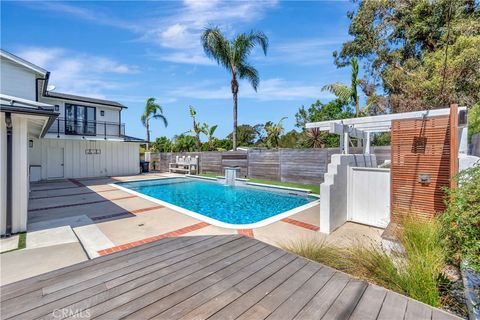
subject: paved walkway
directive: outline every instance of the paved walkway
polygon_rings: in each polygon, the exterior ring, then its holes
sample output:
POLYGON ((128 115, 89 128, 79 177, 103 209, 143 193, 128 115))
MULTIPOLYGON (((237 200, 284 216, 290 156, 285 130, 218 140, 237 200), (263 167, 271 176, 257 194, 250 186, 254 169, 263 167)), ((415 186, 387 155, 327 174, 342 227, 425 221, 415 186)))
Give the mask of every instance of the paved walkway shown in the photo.
POLYGON ((323 265, 305 259, 245 236, 232 235, 228 236, 207 236, 167 238, 95 259, 12 284, 1 287, 1 319, 60 319, 69 317, 79 319, 263 319, 406 319, 424 320, 458 319, 454 316, 393 292, 357 279, 323 265))
POLYGON ((16 267, 15 256, 9 253, 2 255, 2 272, 1 283, 5 284, 38 274, 80 261, 123 250, 160 239, 175 236, 212 235, 225 235, 240 234, 255 238, 270 244, 278 246, 287 242, 306 238, 325 239, 339 245, 347 245, 353 241, 371 241, 380 242, 382 230, 353 223, 346 224, 327 237, 319 233, 319 205, 277 222, 261 228, 242 230, 228 229, 217 227, 115 188, 108 184, 119 181, 169 177, 172 174, 149 174, 126 177, 53 181, 32 184, 29 206, 29 220, 26 250, 39 250, 44 254, 55 256, 62 254, 62 265, 56 262, 57 257, 39 261, 28 268, 28 273, 3 272, 3 270, 12 270, 16 267), (40 250, 46 245, 72 248, 71 252, 65 256, 65 250, 40 250), (73 249, 72 241, 77 244, 73 249))

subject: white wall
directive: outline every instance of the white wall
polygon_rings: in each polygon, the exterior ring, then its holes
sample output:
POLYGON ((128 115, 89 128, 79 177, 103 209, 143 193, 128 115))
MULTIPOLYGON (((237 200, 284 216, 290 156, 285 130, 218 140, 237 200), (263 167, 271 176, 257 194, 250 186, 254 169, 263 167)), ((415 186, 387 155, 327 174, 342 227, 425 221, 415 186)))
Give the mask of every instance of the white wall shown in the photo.
POLYGON ((335 154, 331 156, 331 161, 328 165, 328 169, 324 176, 324 181, 320 186, 320 232, 328 234, 344 224, 348 219, 347 209, 348 197, 347 193, 348 187, 348 171, 349 167, 377 167, 375 155, 361 154, 335 154))
POLYGON ((105 106, 92 103, 70 101, 42 96, 38 99, 42 102, 54 105, 59 105, 59 109, 60 110, 56 111, 60 113, 59 118, 65 118, 65 104, 69 104, 86 106, 95 107, 96 109, 96 120, 99 121, 113 122, 118 123, 119 121, 119 116, 120 108, 105 106), (104 111, 104 116, 101 116, 101 111, 104 111))
POLYGON ((65 140, 64 139, 34 139, 34 145, 39 144, 41 151, 40 163, 34 163, 31 159, 30 164, 41 165, 42 169, 42 179, 48 179, 48 160, 47 153, 49 147, 59 147, 64 149, 64 178, 79 178, 109 176, 138 174, 139 170, 139 143, 134 143, 107 141, 65 140), (86 154, 85 149, 100 149, 102 154, 86 154))
POLYGON ((1 57, 0 62, 0 85, 2 94, 10 95, 22 98, 31 100, 35 100, 35 82, 36 75, 33 71, 12 62, 1 57))
POLYGON ((12 206, 13 215, 12 220, 12 232, 15 233, 25 231, 27 225, 28 203, 29 180, 28 175, 28 131, 27 118, 12 114, 13 137, 12 146, 13 161, 12 166, 13 177, 12 182, 13 201, 12 206))
MULTIPOLYGON (((26 230, 27 221, 28 199, 28 190, 29 186, 28 179, 28 161, 27 150, 28 120, 24 117, 12 114, 13 137, 12 146, 12 156, 14 160, 12 164, 12 172, 13 176, 12 183, 12 233, 22 232, 26 230)), ((0 209, 1 213, 0 228, 0 234, 4 234, 6 230, 6 138, 6 130, 4 113, 0 113, 0 148, 1 152, 0 157, 0 170, 1 174, 0 185, 0 209)))
POLYGON ((0 112, 0 234, 5 234, 6 218, 6 180, 7 182, 6 175, 6 161, 7 157, 6 155, 7 151, 6 144, 6 135, 5 114, 2 112, 0 112))

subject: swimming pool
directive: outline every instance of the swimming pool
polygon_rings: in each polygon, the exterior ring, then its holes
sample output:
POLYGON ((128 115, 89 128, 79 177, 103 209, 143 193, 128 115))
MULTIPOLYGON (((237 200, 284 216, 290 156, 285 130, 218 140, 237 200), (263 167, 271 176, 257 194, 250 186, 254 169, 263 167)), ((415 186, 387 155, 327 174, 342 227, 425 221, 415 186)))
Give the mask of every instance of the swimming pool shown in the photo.
POLYGON ((229 186, 213 181, 181 177, 117 183, 115 185, 127 191, 174 209, 214 225, 230 228, 250 228, 262 226, 278 220, 312 206, 318 202, 318 198, 314 196, 290 194, 284 190, 272 188, 263 188, 243 186, 229 186))

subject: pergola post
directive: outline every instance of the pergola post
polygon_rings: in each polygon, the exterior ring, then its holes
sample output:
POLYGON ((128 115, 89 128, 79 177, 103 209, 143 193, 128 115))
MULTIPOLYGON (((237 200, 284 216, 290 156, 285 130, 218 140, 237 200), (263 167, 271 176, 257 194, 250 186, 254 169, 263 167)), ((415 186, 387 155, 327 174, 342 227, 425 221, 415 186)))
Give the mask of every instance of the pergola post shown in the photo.
POLYGON ((349 147, 350 139, 348 129, 348 127, 344 126, 344 131, 343 135, 344 145, 343 153, 345 154, 349 154, 349 147))
POLYGON ((370 132, 366 131, 368 132, 365 132, 364 144, 363 146, 364 150, 364 154, 370 154, 370 132))

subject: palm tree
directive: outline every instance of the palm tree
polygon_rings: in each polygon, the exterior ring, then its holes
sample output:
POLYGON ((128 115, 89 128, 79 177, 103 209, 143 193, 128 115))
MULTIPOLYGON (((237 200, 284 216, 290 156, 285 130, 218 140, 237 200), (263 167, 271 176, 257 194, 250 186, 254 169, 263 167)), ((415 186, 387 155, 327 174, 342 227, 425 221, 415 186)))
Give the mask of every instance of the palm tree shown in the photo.
POLYGON ((208 141, 208 149, 209 151, 213 150, 214 134, 218 126, 219 125, 215 125, 211 127, 207 126, 209 125, 204 124, 204 133, 207 137, 208 141))
POLYGON ((279 144, 280 136, 283 134, 284 130, 282 122, 288 117, 282 117, 278 123, 274 124, 270 121, 265 124, 264 129, 267 133, 266 142, 267 147, 272 148, 277 148, 279 144))
POLYGON ((359 72, 357 59, 353 58, 351 61, 352 70, 350 88, 347 84, 339 83, 328 84, 323 87, 321 91, 329 91, 347 104, 353 104, 355 108, 356 112, 356 117, 360 116, 359 98, 358 94, 357 87, 360 83, 358 77, 358 72, 359 72))
POLYGON ((155 98, 151 97, 147 99, 144 112, 141 117, 142 124, 145 126, 147 134, 147 144, 146 149, 149 150, 150 136, 150 120, 155 119, 159 119, 163 121, 165 127, 169 126, 168 125, 168 121, 163 113, 163 107, 156 103, 155 98))
POLYGON ((368 82, 362 79, 358 79, 359 68, 357 59, 352 57, 351 64, 352 69, 350 86, 342 83, 338 83, 328 84, 323 87, 321 91, 329 91, 346 104, 351 104, 355 107, 356 117, 359 117, 368 114, 369 111, 374 108, 381 112, 385 112, 384 103, 384 98, 375 93, 375 88, 371 86, 368 82), (367 105, 361 108, 359 102, 359 97, 357 88, 359 85, 367 97, 367 105))
POLYGON ((233 40, 228 40, 218 27, 213 28, 208 28, 203 32, 201 39, 205 53, 209 57, 214 59, 220 65, 227 69, 231 74, 231 90, 233 97, 233 131, 232 138, 234 151, 237 147, 237 123, 238 93, 239 87, 238 78, 245 79, 250 83, 256 92, 260 80, 258 72, 247 60, 249 55, 254 47, 259 45, 266 56, 268 45, 268 38, 263 32, 253 31, 249 33, 243 33, 237 36, 233 40))

